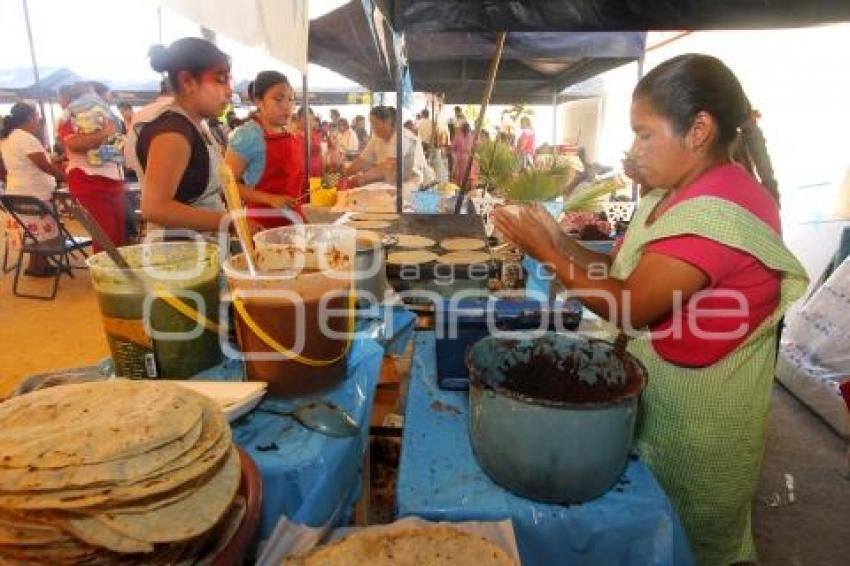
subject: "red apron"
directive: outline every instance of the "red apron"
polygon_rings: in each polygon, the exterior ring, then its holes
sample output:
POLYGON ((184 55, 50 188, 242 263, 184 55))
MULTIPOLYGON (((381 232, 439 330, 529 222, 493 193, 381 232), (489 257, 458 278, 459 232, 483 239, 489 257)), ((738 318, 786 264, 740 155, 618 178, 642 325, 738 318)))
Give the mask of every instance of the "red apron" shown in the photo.
MULTIPOLYGON (((305 179, 304 170, 304 157, 303 142, 298 136, 288 133, 275 133, 265 132, 264 137, 266 148, 265 168, 261 177, 254 189, 265 193, 283 195, 298 199, 304 194, 305 179)), ((249 213, 249 216, 267 228, 272 228, 287 225, 291 223, 282 214, 278 217, 267 217, 261 218, 249 213)), ((265 205, 249 203, 248 210, 275 210, 265 205)), ((292 209, 301 217, 301 203, 300 202, 292 209)))

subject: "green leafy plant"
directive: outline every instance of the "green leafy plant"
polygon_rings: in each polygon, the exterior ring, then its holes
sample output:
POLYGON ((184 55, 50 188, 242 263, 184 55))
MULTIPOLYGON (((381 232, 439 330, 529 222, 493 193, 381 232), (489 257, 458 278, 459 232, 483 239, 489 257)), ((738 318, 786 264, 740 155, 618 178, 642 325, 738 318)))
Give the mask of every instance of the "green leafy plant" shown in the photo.
POLYGON ((561 169, 539 169, 529 168, 518 173, 504 187, 505 196, 510 200, 523 202, 534 201, 547 201, 552 200, 563 194, 563 189, 569 178, 569 171, 561 169))
POLYGON ((503 142, 492 140, 485 140, 480 142, 476 150, 476 155, 479 166, 479 182, 487 190, 491 191, 503 189, 516 173, 519 167, 518 159, 512 147, 503 142))
POLYGON ((596 212, 600 211, 605 197, 620 189, 624 186, 621 180, 617 177, 613 177, 583 186, 578 186, 566 199, 564 205, 564 210, 568 212, 596 212))

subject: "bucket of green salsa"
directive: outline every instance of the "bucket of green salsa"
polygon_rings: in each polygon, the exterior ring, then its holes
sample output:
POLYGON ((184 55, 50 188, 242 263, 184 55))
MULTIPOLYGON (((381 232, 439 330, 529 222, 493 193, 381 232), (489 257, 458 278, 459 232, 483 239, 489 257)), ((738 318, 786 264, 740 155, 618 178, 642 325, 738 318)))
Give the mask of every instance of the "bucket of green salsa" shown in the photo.
POLYGON ((219 285, 220 260, 218 246, 205 242, 164 242, 122 247, 119 251, 131 267, 134 277, 117 267, 104 251, 88 259, 93 284, 99 303, 104 328, 114 363, 116 375, 129 378, 188 378, 219 363, 222 357, 218 334, 214 330, 218 321, 220 292, 219 285), (181 301, 183 308, 177 309, 173 304, 174 299, 181 301), (164 300, 163 295, 169 297, 171 302, 164 300))

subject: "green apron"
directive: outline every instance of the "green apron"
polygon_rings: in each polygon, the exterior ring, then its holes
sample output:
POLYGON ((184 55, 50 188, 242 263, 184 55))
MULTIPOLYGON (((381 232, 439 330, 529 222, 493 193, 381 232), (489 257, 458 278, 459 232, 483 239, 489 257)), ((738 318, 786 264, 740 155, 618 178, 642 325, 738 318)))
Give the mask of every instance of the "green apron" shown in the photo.
POLYGON ((620 250, 613 263, 611 276, 624 281, 638 264, 645 246, 656 239, 687 234, 705 237, 754 256, 771 269, 782 273, 781 298, 777 309, 739 346, 719 362, 705 368, 683 368, 666 362, 654 352, 648 333, 629 342, 629 350, 645 364, 650 378, 642 396, 636 440, 637 451, 652 470, 678 509, 699 564, 715 566, 756 559, 751 530, 751 507, 764 448, 766 421, 774 372, 777 323, 788 306, 805 292, 808 280, 802 267, 771 228, 744 208, 718 197, 699 197, 687 200, 669 209, 649 227, 645 222, 665 193, 655 190, 643 197, 620 250))

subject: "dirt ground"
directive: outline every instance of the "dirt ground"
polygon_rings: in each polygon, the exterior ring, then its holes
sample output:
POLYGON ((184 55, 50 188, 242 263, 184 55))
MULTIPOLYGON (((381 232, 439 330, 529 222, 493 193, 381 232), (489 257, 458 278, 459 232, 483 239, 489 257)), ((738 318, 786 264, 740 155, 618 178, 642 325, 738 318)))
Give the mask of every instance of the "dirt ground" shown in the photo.
MULTIPOLYGON (((24 377, 31 374, 59 368, 87 365, 98 361, 109 355, 108 347, 100 323, 100 317, 96 300, 87 270, 74 270, 74 279, 62 276, 56 300, 46 301, 18 298, 12 294, 13 272, 0 275, 0 396, 5 396, 24 377)), ((21 276, 21 291, 48 294, 53 282, 49 279, 35 279, 21 276)), ((0 255, 3 249, 2 230, 0 230, 0 255)))
MULTIPOLYGON (((846 563, 848 525, 850 525, 850 464, 848 460, 848 445, 778 384, 773 397, 766 454, 754 510, 754 527, 761 563, 769 565, 837 565, 846 563), (784 474, 794 475, 796 502, 789 503, 784 474)), ((0 275, 0 397, 4 396, 26 375, 47 370, 91 364, 108 356, 108 349, 101 328, 97 303, 86 271, 78 270, 74 279, 62 278, 57 300, 45 301, 16 298, 12 295, 12 273, 0 275)), ((24 282, 30 290, 48 291, 49 281, 26 278, 24 282)), ((0 254, 4 244, 0 234, 0 254)))

